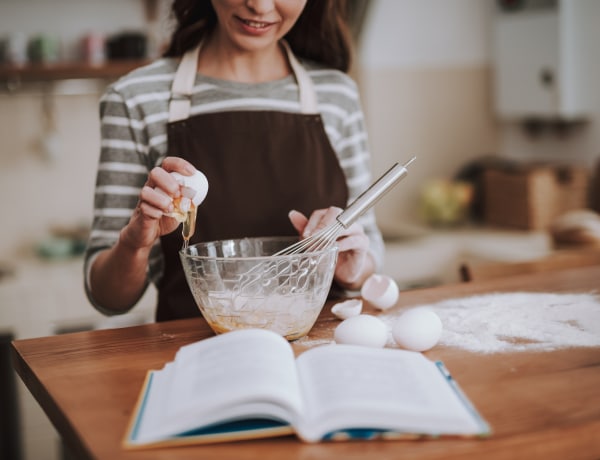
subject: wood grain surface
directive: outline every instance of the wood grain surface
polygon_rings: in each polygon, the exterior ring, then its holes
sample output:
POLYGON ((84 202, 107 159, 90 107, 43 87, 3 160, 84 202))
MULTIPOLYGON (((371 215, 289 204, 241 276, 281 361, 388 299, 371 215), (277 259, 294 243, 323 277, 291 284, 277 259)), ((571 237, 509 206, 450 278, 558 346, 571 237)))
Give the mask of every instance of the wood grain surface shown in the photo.
MULTIPOLYGON (((214 335, 203 319, 190 319, 118 329, 93 331, 14 341, 12 345, 13 361, 16 370, 77 458, 113 459, 357 459, 361 458, 378 459, 600 459, 600 347, 569 348, 552 351, 478 354, 460 349, 438 346, 424 354, 430 358, 443 361, 466 393, 494 430, 488 439, 433 439, 406 441, 361 441, 307 444, 292 436, 274 439, 139 451, 123 451, 121 443, 146 372, 150 369, 158 369, 173 358, 180 346, 214 335)), ((583 268, 421 289, 401 293, 396 309, 470 295, 495 292, 598 292, 600 285, 600 267, 583 268)), ((297 354, 321 342, 333 340, 333 329, 340 322, 331 315, 329 302, 308 337, 292 344, 297 354)), ((367 304, 365 312, 376 314, 367 304)))

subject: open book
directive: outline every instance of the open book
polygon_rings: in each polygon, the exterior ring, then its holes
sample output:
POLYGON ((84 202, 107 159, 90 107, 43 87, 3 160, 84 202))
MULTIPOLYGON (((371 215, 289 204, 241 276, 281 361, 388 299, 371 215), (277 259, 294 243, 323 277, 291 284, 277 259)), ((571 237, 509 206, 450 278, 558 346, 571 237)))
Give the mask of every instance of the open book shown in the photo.
POLYGON ((452 379, 441 363, 432 362, 420 353, 394 349, 378 349, 347 345, 323 345, 304 352, 296 359, 290 344, 276 333, 258 329, 249 329, 230 332, 184 346, 177 353, 174 361, 166 364, 163 369, 149 372, 143 387, 124 441, 126 448, 225 441, 294 434, 306 442, 356 438, 389 438, 418 435, 442 435, 473 436, 489 434, 489 428, 452 379))

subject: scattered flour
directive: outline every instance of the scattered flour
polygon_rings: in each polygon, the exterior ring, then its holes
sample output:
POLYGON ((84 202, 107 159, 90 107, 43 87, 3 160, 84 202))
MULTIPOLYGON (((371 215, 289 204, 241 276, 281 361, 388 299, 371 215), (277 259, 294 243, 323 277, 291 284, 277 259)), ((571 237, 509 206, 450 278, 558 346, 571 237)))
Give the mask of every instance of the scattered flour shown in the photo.
POLYGON ((294 344, 303 346, 308 348, 316 346, 332 344, 335 343, 333 339, 334 338, 328 339, 313 339, 308 336, 310 335, 307 335, 295 341, 294 344))
MULTIPOLYGON (((520 351, 542 351, 568 347, 589 347, 600 346, 600 297, 590 294, 561 294, 516 292, 491 294, 445 300, 434 304, 420 306, 432 308, 442 320, 443 330, 439 344, 481 353, 520 351)), ((405 310, 378 316, 391 326, 396 318, 405 310)))

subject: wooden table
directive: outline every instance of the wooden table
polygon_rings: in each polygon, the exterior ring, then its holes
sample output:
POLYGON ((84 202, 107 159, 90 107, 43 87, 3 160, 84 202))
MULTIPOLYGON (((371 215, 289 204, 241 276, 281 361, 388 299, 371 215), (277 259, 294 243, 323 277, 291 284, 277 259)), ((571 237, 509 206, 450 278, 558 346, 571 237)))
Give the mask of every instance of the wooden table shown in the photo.
MULTIPOLYGON (((277 439, 140 451, 124 451, 119 447, 147 369, 159 368, 172 359, 179 346, 213 335, 203 319, 191 319, 112 330, 103 330, 24 340, 13 341, 13 362, 19 374, 77 458, 118 459, 359 459, 513 459, 600 459, 600 348, 572 348, 555 351, 494 354, 480 354, 438 346, 426 353, 431 359, 442 359, 473 402, 494 429, 493 436, 484 440, 443 439, 420 441, 385 441, 305 444, 291 436, 277 439)), ((397 308, 479 293, 510 291, 561 292, 588 292, 600 289, 600 266, 472 283, 468 283, 402 292, 397 308)), ((339 322, 331 316, 328 305, 307 339, 293 344, 297 353, 318 339, 331 339, 333 329, 339 322)))

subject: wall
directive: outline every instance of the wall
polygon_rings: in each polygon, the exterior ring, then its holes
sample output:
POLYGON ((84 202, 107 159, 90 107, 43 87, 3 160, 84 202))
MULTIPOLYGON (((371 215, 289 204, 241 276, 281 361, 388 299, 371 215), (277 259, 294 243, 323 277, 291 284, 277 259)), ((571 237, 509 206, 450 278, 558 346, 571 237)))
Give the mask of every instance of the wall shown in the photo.
POLYGON ((146 19, 145 0, 95 1, 91 0, 3 0, 0 3, 0 36, 19 33, 29 37, 41 34, 49 35, 59 40, 63 59, 74 59, 78 57, 78 43, 82 35, 92 32, 107 35, 127 31, 151 31, 159 43, 166 37, 165 31, 168 27, 168 17, 165 13, 170 0, 158 0, 158 19, 150 25, 146 19))
MULTIPOLYGON (((0 268, 7 268, 15 274, 0 280, 0 330, 10 330, 18 339, 43 336, 81 327, 115 327, 144 321, 152 317, 155 293, 150 289, 132 315, 108 319, 95 312, 87 302, 83 290, 81 258, 48 262, 34 257, 34 247, 47 238, 54 227, 72 228, 89 225, 91 221, 95 173, 100 146, 98 108, 99 99, 109 81, 97 80, 69 80, 61 82, 44 82, 24 84, 14 90, 0 86, 0 208, 2 212, 2 225, 0 229, 0 268), (49 124, 43 108, 48 108, 53 120, 53 130, 49 124)), ((168 28, 165 11, 168 0, 159 0, 159 21, 148 25, 143 0, 127 0, 103 2, 87 0, 0 0, 0 38, 16 32, 29 36, 47 34, 60 40, 63 59, 76 58, 80 36, 89 32, 111 34, 127 30, 148 30, 160 41, 168 28)), ((40 407, 19 379, 18 387, 24 460, 59 460, 62 448, 59 437, 40 407)))
POLYGON ((410 233, 420 222, 418 207, 420 189, 427 180, 438 177, 450 178, 470 160, 495 151, 498 139, 498 127, 493 117, 490 85, 489 36, 489 3, 478 0, 457 0, 442 2, 434 0, 375 0, 365 25, 363 41, 359 50, 359 72, 363 98, 370 135, 374 174, 382 172, 395 161, 402 162, 416 154, 417 160, 411 165, 408 177, 377 204, 376 211, 379 223, 386 236, 393 237, 410 233))
POLYGON ((38 90, 26 90, 17 94, 0 94, 0 194, 4 216, 0 244, 0 255, 5 259, 35 244, 47 236, 51 227, 58 226, 70 227, 90 223, 96 165, 99 149, 98 108, 99 94, 90 89, 90 93, 69 96, 53 93, 48 96, 52 101, 56 127, 56 140, 58 149, 56 157, 47 157, 42 145, 50 134, 44 131, 42 112, 43 93, 38 90))
MULTIPOLYGON (((418 208, 420 189, 430 178, 451 177, 463 166, 476 158, 493 154, 518 160, 582 165, 591 168, 600 163, 600 106, 593 108, 587 122, 568 131, 547 129, 534 137, 525 129, 522 122, 501 120, 494 113, 492 33, 494 0, 456 0, 441 2, 434 0, 374 0, 366 22, 359 54, 358 71, 370 133, 374 173, 382 172, 395 161, 402 161, 416 154, 417 160, 411 167, 408 178, 377 204, 376 211, 379 223, 388 239, 423 232, 418 208)), ((596 36, 597 13, 575 18, 579 38, 596 36)), ((588 40, 587 48, 579 45, 566 51, 565 60, 582 59, 575 51, 582 53, 596 42, 588 40)), ((587 2, 583 10, 598 12, 598 4, 593 0, 579 0, 587 2)), ((598 59, 594 59, 597 66, 584 73, 588 80, 599 72, 598 59)), ((597 104, 598 96, 593 92, 585 97, 597 104)), ((588 58, 584 63, 589 70, 591 65, 588 58)), ((594 88, 594 83, 587 81, 587 87, 594 88)))
MULTIPOLYGON (((45 238, 52 226, 71 227, 90 223, 95 172, 99 149, 98 101, 108 81, 67 81, 58 83, 26 84, 14 91, 0 87, 0 204, 4 215, 0 241, 0 261, 9 258, 45 238), (56 130, 48 130, 44 113, 44 104, 51 109, 56 130), (56 156, 50 158, 44 148, 44 141, 53 141, 58 151, 56 156)), ((143 0, 130 0, 115 2, 101 2, 70 0, 1 0, 0 5, 0 37, 19 32, 30 37, 41 34, 57 37, 62 43, 62 59, 75 59, 80 36, 91 31, 107 35, 127 30, 148 30, 143 0)), ((165 11, 166 1, 159 4, 160 18, 152 29, 159 42, 166 34, 169 25, 165 11)))

